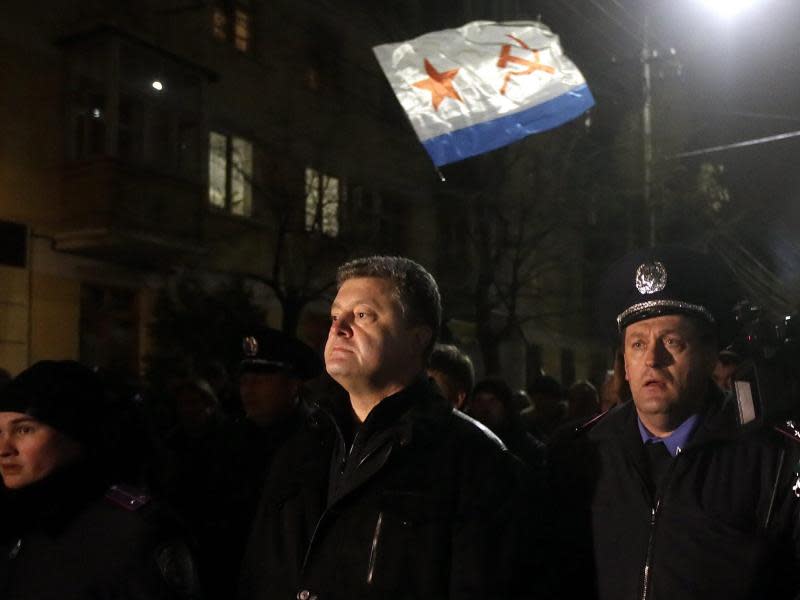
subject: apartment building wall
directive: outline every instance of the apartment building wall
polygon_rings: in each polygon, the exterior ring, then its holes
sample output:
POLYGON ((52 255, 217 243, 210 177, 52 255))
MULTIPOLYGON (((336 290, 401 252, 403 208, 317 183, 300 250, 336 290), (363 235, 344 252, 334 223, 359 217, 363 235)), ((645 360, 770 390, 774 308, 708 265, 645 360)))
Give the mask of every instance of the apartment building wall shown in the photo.
MULTIPOLYGON (((188 269, 214 277, 227 273, 269 276, 276 252, 277 215, 270 198, 287 199, 294 236, 285 273, 300 272, 303 240, 309 168, 341 184, 342 252, 311 253, 305 260, 319 260, 313 278, 330 277, 338 259, 357 252, 407 252, 423 262, 431 263, 436 242, 429 187, 438 180, 389 91, 369 48, 387 40, 365 12, 320 12, 316 3, 250 2, 250 50, 213 36, 214 3, 172 7, 159 2, 42 1, 9 6, 0 25, 0 220, 19 225, 26 231, 23 265, 0 265, 0 365, 16 372, 40 358, 65 358, 111 361, 108 366, 139 374, 150 343, 147 331, 156 292, 175 272, 188 269), (209 205, 209 135, 214 132, 253 144, 252 205, 248 215, 209 205), (163 91, 149 90, 150 79, 163 81, 163 91)), ((274 325, 280 323, 278 303, 261 293, 274 325)), ((316 232, 317 245, 325 251, 325 232, 316 232)), ((318 313, 324 301, 309 305, 318 313)))

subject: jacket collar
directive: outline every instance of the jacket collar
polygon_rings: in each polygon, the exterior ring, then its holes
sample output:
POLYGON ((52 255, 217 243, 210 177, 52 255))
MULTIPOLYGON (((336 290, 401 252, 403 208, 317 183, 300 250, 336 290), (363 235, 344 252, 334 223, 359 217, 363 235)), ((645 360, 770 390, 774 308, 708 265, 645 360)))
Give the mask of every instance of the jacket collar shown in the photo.
MULTIPOLYGON (((426 434, 445 416, 453 411, 451 405, 439 394, 438 390, 426 376, 420 376, 404 389, 385 398, 372 409, 363 423, 355 426, 364 440, 377 434, 391 430, 395 432, 404 445, 408 444, 415 435, 426 434)), ((348 438, 353 439, 346 434, 353 429, 353 416, 348 399, 344 397, 320 404, 319 408, 333 421, 343 441, 348 438)))
MULTIPOLYGON (((716 441, 729 440, 736 438, 741 432, 736 417, 735 408, 730 402, 726 402, 724 396, 713 384, 709 389, 704 407, 700 414, 700 421, 692 437, 686 447, 695 447, 716 441)), ((640 446, 642 442, 638 429, 637 415, 633 401, 628 401, 609 410, 603 418, 598 420, 589 433, 589 439, 597 441, 619 440, 621 437, 631 444, 637 442, 640 446)))
POLYGON ((102 497, 108 486, 107 480, 101 476, 97 465, 85 460, 79 460, 78 462, 62 466, 43 479, 18 490, 7 490, 9 512, 15 515, 14 522, 10 529, 13 534, 21 535, 30 530, 40 528, 49 535, 56 536, 71 522, 73 518, 93 500, 102 497))
POLYGON ((421 377, 403 390, 384 399, 372 410, 365 421, 359 426, 349 449, 342 432, 347 423, 337 423, 336 415, 332 415, 339 434, 338 450, 333 453, 328 493, 328 506, 332 505, 362 486, 384 468, 392 455, 412 444, 418 448, 440 437, 441 428, 445 421, 442 417, 452 412, 450 405, 436 392, 436 388, 425 378, 421 377))

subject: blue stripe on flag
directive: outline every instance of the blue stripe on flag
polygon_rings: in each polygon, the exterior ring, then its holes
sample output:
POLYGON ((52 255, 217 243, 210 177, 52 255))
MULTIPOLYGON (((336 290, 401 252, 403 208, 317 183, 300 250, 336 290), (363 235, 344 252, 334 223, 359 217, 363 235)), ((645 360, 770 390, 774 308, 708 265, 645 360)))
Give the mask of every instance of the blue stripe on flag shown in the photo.
POLYGON ((594 100, 588 86, 584 84, 555 98, 516 113, 467 127, 426 140, 422 143, 436 166, 440 166, 493 150, 533 134, 555 128, 577 117, 595 104, 594 100))

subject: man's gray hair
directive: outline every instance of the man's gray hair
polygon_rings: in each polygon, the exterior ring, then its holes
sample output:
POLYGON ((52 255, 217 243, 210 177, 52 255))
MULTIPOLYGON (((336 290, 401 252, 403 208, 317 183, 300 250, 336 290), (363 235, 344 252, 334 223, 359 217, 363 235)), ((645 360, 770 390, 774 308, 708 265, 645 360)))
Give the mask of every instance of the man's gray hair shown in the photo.
POLYGON ((344 282, 352 278, 371 277, 387 280, 392 284, 394 297, 399 303, 404 318, 409 325, 423 325, 431 328, 432 336, 429 344, 425 349, 423 356, 426 363, 440 332, 442 310, 440 293, 434 278, 423 266, 408 258, 396 256, 371 256, 352 260, 340 266, 337 272, 337 287, 341 287, 344 282))

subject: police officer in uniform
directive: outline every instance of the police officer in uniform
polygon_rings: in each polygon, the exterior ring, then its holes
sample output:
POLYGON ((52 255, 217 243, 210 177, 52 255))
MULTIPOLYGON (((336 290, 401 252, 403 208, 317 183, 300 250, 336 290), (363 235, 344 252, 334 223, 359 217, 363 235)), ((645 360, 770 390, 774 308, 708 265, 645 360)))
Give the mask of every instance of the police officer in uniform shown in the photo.
POLYGON ((800 590, 800 501, 795 492, 800 447, 769 424, 739 425, 735 403, 726 402, 711 377, 725 329, 725 320, 736 299, 724 270, 707 257, 675 246, 632 253, 613 266, 606 280, 602 305, 609 321, 614 323, 622 350, 628 400, 581 428, 569 440, 556 446, 551 453, 552 478, 563 546, 561 582, 563 597, 598 597, 603 600, 654 599, 794 599, 800 590))
POLYGON ((242 344, 243 354, 239 369, 239 390, 243 408, 248 421, 261 430, 280 429, 295 415, 302 405, 300 397, 303 383, 318 376, 322 371, 322 361, 310 347, 290 335, 271 328, 263 328, 245 337, 242 344))
POLYGON ((244 337, 242 344, 243 354, 239 369, 239 389, 245 420, 241 423, 245 443, 243 465, 247 470, 245 487, 249 489, 248 509, 249 517, 253 516, 260 491, 274 453, 284 442, 305 420, 309 411, 307 404, 301 399, 304 383, 320 375, 322 371, 322 361, 310 347, 290 335, 271 328, 263 328, 244 337))
POLYGON ((184 599, 200 597, 193 562, 177 526, 147 495, 136 489, 115 483, 115 456, 110 438, 113 430, 103 385, 93 371, 73 361, 41 361, 17 376, 0 391, 0 467, 6 499, 0 533, 0 597, 11 600, 160 599, 184 599))

